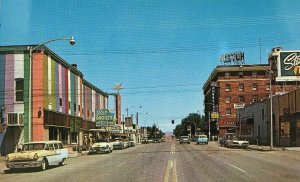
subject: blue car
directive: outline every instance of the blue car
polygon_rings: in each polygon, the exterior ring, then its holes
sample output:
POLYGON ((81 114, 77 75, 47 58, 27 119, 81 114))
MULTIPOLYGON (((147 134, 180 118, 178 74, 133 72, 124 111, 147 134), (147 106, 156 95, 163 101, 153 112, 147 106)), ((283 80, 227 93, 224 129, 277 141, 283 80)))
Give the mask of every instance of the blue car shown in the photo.
POLYGON ((202 144, 200 143, 208 144, 208 139, 206 135, 198 135, 196 140, 197 144, 202 144))

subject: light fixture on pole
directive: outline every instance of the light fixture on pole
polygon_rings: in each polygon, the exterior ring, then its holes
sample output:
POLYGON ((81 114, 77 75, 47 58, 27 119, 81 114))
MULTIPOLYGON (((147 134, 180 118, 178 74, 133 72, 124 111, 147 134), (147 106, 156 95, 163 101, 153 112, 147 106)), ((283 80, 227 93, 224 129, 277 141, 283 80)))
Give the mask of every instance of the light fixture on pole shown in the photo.
POLYGON ((28 107, 29 105, 28 112, 28 138, 29 142, 32 141, 32 115, 31 117, 32 111, 32 68, 33 56, 33 52, 42 46, 43 46, 51 42, 62 40, 69 40, 69 43, 72 45, 76 44, 75 43, 74 37, 72 36, 69 38, 59 38, 46 41, 32 48, 33 47, 28 47, 29 53, 29 62, 30 60, 29 67, 29 92, 28 107))

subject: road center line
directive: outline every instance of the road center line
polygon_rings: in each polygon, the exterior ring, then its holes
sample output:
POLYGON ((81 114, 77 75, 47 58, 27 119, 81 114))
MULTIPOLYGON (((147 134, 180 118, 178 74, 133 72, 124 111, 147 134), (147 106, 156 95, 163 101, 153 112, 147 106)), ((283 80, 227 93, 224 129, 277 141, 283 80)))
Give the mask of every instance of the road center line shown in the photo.
POLYGON ((176 165, 176 161, 174 158, 173 171, 173 182, 177 182, 177 172, 176 165))
POLYGON ((244 173, 248 173, 246 171, 232 164, 228 163, 227 164, 236 169, 244 173))
POLYGON ((168 182, 169 180, 169 176, 170 166, 171 164, 169 163, 171 163, 169 159, 168 162, 165 175, 164 178, 164 182, 168 182))

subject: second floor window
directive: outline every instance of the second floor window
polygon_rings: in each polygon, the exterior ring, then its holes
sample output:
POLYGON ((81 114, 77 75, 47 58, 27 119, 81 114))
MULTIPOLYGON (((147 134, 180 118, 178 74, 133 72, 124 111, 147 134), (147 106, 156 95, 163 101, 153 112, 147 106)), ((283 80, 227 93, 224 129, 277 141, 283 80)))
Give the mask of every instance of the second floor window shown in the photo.
POLYGON ((22 78, 19 78, 15 79, 15 101, 24 101, 23 95, 24 89, 24 79, 22 78))

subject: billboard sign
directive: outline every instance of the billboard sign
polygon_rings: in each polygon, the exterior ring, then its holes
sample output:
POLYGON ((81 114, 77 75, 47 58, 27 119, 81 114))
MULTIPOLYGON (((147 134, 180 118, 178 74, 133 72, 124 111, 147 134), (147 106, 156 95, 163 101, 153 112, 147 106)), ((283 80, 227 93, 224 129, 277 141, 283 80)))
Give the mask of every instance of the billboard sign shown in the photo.
POLYGON ((244 64, 245 57, 244 52, 239 51, 239 52, 228 53, 224 54, 219 57, 221 63, 223 63, 225 65, 231 65, 229 64, 233 63, 237 65, 241 65, 244 64))
POLYGON ((279 55, 277 66, 278 70, 278 76, 276 77, 276 81, 300 81, 300 51, 281 51, 279 55))

